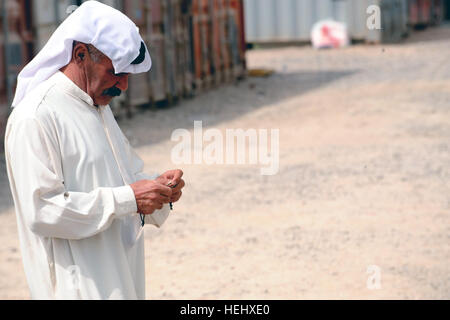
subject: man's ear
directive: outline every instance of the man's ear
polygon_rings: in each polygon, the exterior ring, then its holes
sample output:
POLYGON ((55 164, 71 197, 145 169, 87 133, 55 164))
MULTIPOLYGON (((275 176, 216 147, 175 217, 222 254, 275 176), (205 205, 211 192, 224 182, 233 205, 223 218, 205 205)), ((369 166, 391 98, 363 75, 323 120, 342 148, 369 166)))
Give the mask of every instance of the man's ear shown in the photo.
POLYGON ((86 45, 82 44, 83 43, 79 43, 73 48, 72 58, 77 64, 81 63, 85 60, 88 53, 86 45))

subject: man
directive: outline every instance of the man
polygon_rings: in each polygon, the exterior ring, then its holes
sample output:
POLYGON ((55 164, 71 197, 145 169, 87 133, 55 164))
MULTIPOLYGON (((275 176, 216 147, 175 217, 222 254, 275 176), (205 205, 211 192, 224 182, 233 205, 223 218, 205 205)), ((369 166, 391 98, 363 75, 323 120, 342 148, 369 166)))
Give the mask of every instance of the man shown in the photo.
POLYGON ((95 1, 88 1, 83 4, 62 23, 39 54, 25 67, 19 76, 12 112, 7 125, 5 140, 7 170, 15 206, 24 267, 32 299, 145 299, 144 241, 141 231, 145 222, 160 226, 168 216, 168 203, 179 201, 184 185, 181 170, 171 170, 154 179, 142 172, 143 162, 133 150, 117 125, 108 103, 116 96, 127 89, 129 73, 147 72, 151 65, 149 53, 134 23, 119 11, 95 1))

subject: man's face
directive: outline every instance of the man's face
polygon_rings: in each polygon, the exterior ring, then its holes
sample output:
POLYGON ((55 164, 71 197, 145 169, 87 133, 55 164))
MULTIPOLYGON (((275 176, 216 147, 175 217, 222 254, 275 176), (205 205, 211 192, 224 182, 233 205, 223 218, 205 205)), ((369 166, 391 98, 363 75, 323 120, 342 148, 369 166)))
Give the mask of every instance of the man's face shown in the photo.
POLYGON ((126 91, 128 87, 128 73, 114 74, 114 68, 111 61, 108 57, 104 56, 100 61, 94 62, 91 58, 86 71, 87 83, 87 92, 92 98, 95 105, 108 105, 113 98, 120 95, 122 91, 126 91))

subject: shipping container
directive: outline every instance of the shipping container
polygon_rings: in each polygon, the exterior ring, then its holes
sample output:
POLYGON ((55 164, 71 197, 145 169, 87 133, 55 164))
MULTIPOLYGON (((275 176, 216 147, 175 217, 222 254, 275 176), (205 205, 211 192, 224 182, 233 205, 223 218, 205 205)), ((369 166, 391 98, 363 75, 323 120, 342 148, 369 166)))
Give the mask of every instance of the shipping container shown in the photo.
POLYGON ((245 10, 245 27, 247 42, 252 43, 293 42, 309 42, 311 30, 315 23, 322 20, 329 19, 345 23, 351 39, 358 40, 365 40, 369 42, 392 42, 399 41, 403 35, 408 34, 407 21, 407 0, 288 0, 279 1, 274 0, 244 0, 245 10), (368 15, 367 10, 370 5, 377 5, 381 10, 382 29, 370 30, 367 26, 368 15))
MULTIPOLYGON (((409 0, 409 23, 412 27, 419 28, 423 28, 434 25, 439 25, 444 20, 445 10, 445 4, 443 0, 409 0)), ((447 5, 449 1, 446 1, 447 5)))
POLYGON ((193 94, 193 79, 192 56, 192 47, 190 33, 190 18, 192 14, 192 4, 191 0, 178 0, 179 3, 176 8, 174 21, 176 25, 175 28, 177 37, 176 39, 177 65, 178 83, 181 84, 181 92, 183 97, 191 97, 193 94))
POLYGON ((150 1, 138 0, 123 0, 123 11, 136 23, 152 57, 152 69, 150 73, 131 75, 127 97, 128 104, 135 105, 152 104, 159 101, 165 101, 170 104, 182 97, 190 96, 192 92, 192 83, 191 54, 189 30, 190 1, 184 0, 154 0, 150 1))
POLYGON ((189 23, 190 1, 171 0, 163 2, 164 14, 164 33, 165 55, 166 93, 168 102, 171 103, 182 97, 190 96, 192 93, 192 71, 189 63, 191 54, 189 31, 189 23))
POLYGON ((165 100, 167 96, 166 94, 165 65, 165 52, 164 29, 163 7, 160 0, 153 0, 149 2, 149 8, 150 10, 146 33, 146 43, 152 59, 152 69, 148 76, 150 77, 150 103, 165 100))
POLYGON ((207 88, 212 84, 212 77, 211 73, 213 60, 211 58, 212 45, 210 41, 212 32, 212 28, 211 17, 208 13, 209 9, 209 0, 193 0, 192 5, 192 39, 193 51, 194 73, 194 87, 197 93, 198 92, 207 88))
POLYGON ((238 79, 244 75, 246 66, 245 61, 245 51, 246 45, 244 17, 244 8, 242 0, 229 0, 228 17, 228 26, 229 44, 231 51, 233 74, 233 78, 238 79))
POLYGON ((440 25, 443 21, 445 17, 445 5, 443 0, 432 0, 431 13, 431 25, 440 25))
POLYGON ((210 0, 209 11, 210 16, 214 17, 211 22, 212 24, 212 71, 215 83, 220 83, 229 79, 229 75, 228 71, 230 66, 230 61, 229 56, 226 51, 226 35, 225 31, 226 21, 226 2, 222 0, 210 0))
POLYGON ((325 19, 332 18, 333 14, 333 2, 329 0, 319 0, 315 1, 309 0, 289 0, 285 1, 269 0, 244 0, 247 42, 253 43, 276 42, 309 41, 312 26, 318 21, 325 19))
POLYGON ((1 150, 3 150, 3 136, 7 119, 11 109, 10 107, 15 91, 17 76, 20 71, 32 57, 33 53, 33 48, 31 4, 29 0, 8 0, 0 3, 0 104, 0 142, 1 150))
POLYGON ((430 22, 431 14, 431 0, 408 0, 409 12, 409 24, 414 27, 418 28, 427 26, 430 22))
POLYGON ((381 10, 381 30, 367 30, 366 36, 365 40, 369 42, 384 43, 396 43, 409 34, 407 14, 408 8, 407 2, 403 0, 379 0, 377 1, 371 1, 371 3, 379 6, 381 10))
MULTIPOLYGON (((149 78, 145 72, 140 74, 133 74, 129 76, 129 87, 125 95, 126 99, 125 100, 126 102, 124 106, 118 106, 123 110, 121 111, 129 115, 134 114, 134 106, 142 105, 147 103, 150 101, 151 97, 149 78)), ((150 8, 147 4, 147 1, 137 0, 124 0, 121 5, 121 8, 125 14, 133 20, 139 29, 140 33, 146 44, 148 43, 147 26, 148 19, 147 18, 150 8)), ((115 111, 116 116, 119 116, 120 110, 115 111)))
MULTIPOLYGON (((117 117, 131 116, 136 110, 136 106, 151 104, 162 101, 170 104, 184 97, 190 97, 199 91, 242 77, 245 73, 245 42, 243 5, 242 0, 102 0, 102 2, 124 12, 136 23, 151 55, 152 61, 151 72, 130 76, 128 91, 111 101, 111 108, 117 117)), ((85 0, 2 0, 0 10, 0 129, 2 129, 10 110, 9 105, 13 97, 17 75, 26 63, 41 50, 57 27, 85 0)))
POLYGON ((195 87, 197 91, 225 82, 242 77, 245 73, 245 40, 243 4, 242 0, 193 0, 192 29, 193 60, 194 64, 195 87))

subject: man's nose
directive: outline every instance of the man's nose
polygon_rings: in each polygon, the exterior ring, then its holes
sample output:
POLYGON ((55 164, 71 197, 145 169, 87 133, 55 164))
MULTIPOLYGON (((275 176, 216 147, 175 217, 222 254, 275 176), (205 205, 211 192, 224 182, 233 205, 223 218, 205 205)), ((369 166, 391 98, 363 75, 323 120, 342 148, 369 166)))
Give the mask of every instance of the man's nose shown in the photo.
POLYGON ((127 74, 123 75, 118 76, 118 80, 119 79, 117 84, 116 87, 123 91, 126 91, 128 87, 128 79, 129 75, 127 74))

